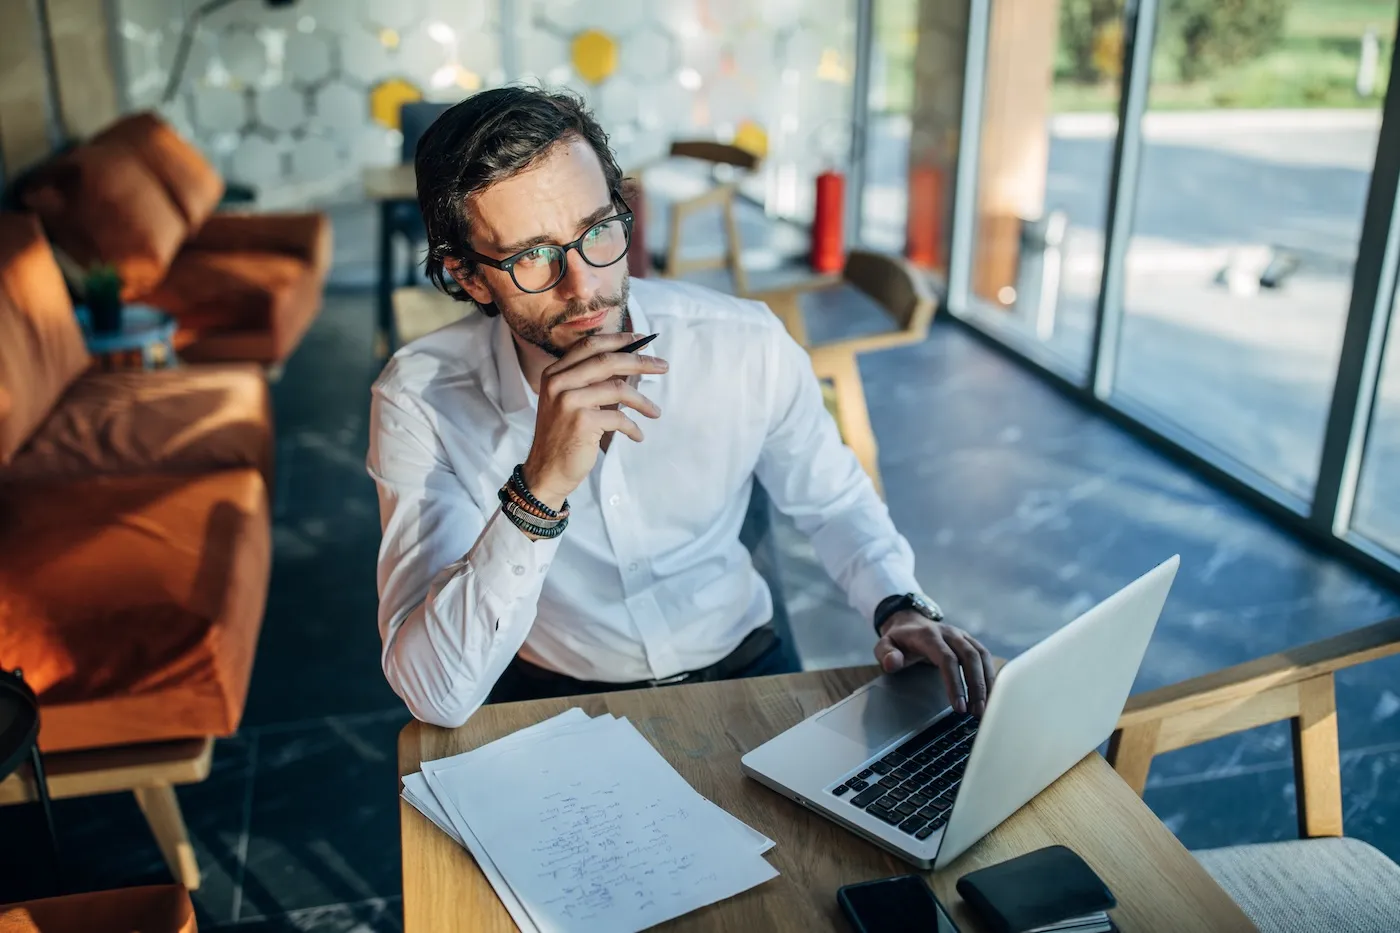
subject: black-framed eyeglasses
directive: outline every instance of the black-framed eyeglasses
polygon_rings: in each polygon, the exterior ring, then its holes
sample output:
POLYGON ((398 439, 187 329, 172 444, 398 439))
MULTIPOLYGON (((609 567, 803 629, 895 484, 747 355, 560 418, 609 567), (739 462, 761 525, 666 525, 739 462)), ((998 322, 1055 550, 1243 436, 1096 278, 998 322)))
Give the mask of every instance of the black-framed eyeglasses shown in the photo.
POLYGON ((567 253, 575 249, 583 261, 596 268, 611 266, 625 257, 630 243, 634 219, 633 213, 619 194, 614 192, 614 200, 624 208, 622 212, 593 224, 577 239, 564 245, 546 244, 530 247, 502 260, 493 259, 468 249, 463 251, 462 259, 480 263, 508 273, 517 287, 526 293, 540 293, 550 290, 561 281, 567 271, 567 253))

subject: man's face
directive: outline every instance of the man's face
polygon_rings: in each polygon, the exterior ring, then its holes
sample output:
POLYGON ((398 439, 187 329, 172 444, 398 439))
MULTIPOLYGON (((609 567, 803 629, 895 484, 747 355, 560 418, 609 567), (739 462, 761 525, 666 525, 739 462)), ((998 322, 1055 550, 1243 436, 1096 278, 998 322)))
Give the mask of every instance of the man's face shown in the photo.
MULTIPOLYGON (((528 170, 493 185, 472 197, 468 208, 471 218, 471 249, 493 259, 505 259, 534 245, 571 243, 597 222, 614 215, 622 209, 611 196, 599 161, 591 146, 581 137, 569 136, 560 141, 528 170)), ((568 252, 566 274, 552 289, 535 295, 518 289, 509 272, 478 264, 473 272, 452 268, 453 277, 480 305, 493 301, 512 331, 521 339, 558 358, 584 336, 600 333, 618 333, 631 326, 627 315, 628 279, 626 259, 600 269, 586 263, 575 249, 568 252)))

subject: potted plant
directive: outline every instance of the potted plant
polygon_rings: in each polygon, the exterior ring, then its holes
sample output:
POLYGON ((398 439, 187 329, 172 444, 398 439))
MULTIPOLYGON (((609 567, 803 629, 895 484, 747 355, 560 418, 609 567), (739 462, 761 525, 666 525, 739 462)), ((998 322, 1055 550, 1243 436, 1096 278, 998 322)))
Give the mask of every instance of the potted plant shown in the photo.
POLYGON ((123 282, 115 266, 104 264, 93 267, 87 274, 84 281, 85 300, 89 311, 92 331, 99 334, 115 333, 121 329, 123 304, 121 295, 123 282))

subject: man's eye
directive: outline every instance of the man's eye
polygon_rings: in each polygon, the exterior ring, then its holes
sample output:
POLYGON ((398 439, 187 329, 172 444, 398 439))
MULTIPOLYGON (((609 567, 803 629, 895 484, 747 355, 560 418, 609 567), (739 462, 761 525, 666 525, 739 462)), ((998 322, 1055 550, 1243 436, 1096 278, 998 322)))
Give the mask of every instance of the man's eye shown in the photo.
POLYGON ((604 227, 598 226, 590 229, 585 236, 585 242, 592 243, 601 239, 604 233, 604 227))
POLYGON ((518 261, 518 263, 530 266, 537 266, 547 261, 548 251, 544 250, 533 250, 523 254, 518 261))

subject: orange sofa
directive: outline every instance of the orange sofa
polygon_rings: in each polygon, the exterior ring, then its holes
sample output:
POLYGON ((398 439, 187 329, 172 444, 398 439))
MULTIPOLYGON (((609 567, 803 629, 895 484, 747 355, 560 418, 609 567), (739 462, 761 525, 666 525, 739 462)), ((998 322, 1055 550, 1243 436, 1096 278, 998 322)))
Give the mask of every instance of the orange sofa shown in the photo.
POLYGON ((185 361, 254 361, 271 367, 290 356, 320 308, 323 286, 331 260, 331 231, 327 217, 318 213, 288 214, 214 213, 224 190, 222 178, 194 147, 150 112, 125 117, 86 142, 34 170, 17 184, 19 204, 38 215, 54 245, 83 270, 101 262, 116 266, 124 281, 123 298, 162 308, 179 320, 176 349, 185 361))
MULTIPOLYGON (((134 789, 179 880, 194 888, 198 874, 184 831, 171 785, 206 775, 212 738, 234 733, 241 716, 266 597, 271 552, 268 492, 272 461, 272 429, 267 383, 257 365, 219 364, 145 373, 94 373, 59 269, 34 217, 0 213, 0 668, 20 668, 41 702, 40 747, 51 757, 49 785, 55 796, 134 789), (113 751, 128 778, 93 777, 104 768, 101 751, 113 751)), ((0 804, 26 798, 14 779, 0 783, 0 804)))
POLYGON ((160 885, 68 895, 0 906, 0 933, 196 933, 197 927, 193 907, 187 892, 179 885, 160 885))

